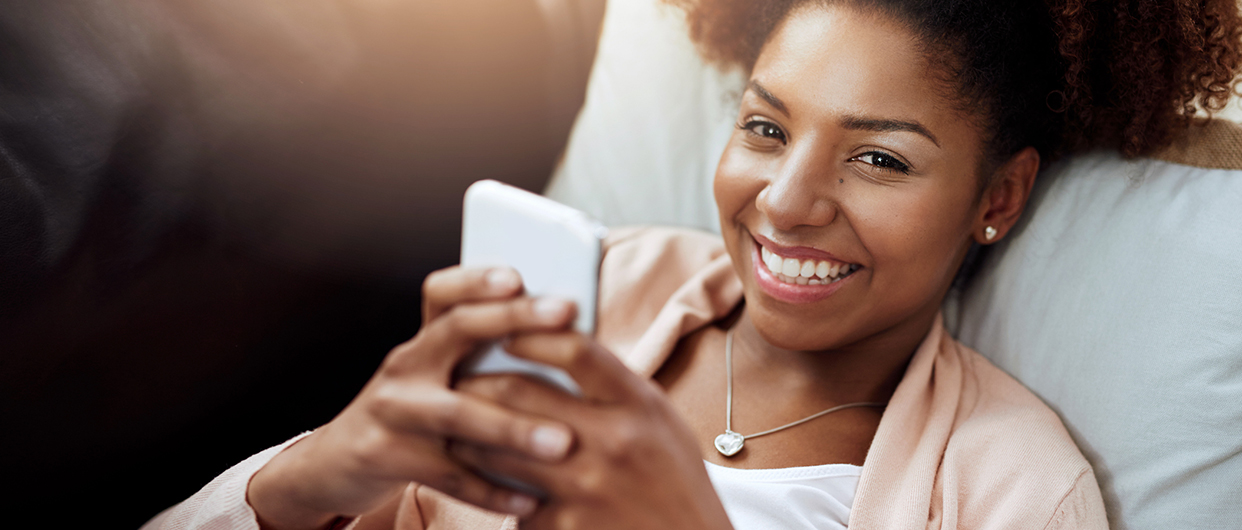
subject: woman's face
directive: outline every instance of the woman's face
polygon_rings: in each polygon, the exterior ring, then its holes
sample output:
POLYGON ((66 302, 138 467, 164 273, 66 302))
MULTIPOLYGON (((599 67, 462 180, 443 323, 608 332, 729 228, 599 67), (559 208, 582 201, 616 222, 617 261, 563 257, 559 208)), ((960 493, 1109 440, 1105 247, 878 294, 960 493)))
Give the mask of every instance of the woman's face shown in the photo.
POLYGON ((980 204, 977 171, 982 150, 981 138, 972 121, 963 115, 907 30, 897 22, 844 6, 814 6, 793 11, 762 50, 741 103, 739 123, 722 156, 714 185, 724 239, 744 284, 748 316, 766 340, 776 346, 796 350, 838 349, 925 334, 969 246, 980 204))

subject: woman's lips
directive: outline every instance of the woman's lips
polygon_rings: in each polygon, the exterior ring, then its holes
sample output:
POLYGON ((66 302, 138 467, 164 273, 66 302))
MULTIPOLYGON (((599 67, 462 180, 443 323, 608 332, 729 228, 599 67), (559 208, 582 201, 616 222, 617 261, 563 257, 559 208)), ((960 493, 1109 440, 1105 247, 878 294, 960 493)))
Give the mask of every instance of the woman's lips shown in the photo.
POLYGON ((828 254, 818 250, 801 247, 795 249, 777 248, 783 255, 771 253, 760 244, 761 236, 756 236, 752 251, 752 267, 758 286, 769 296, 788 303, 809 303, 824 299, 837 291, 859 266, 825 258, 828 254), (790 250, 798 250, 799 257, 790 256, 790 250), (770 270, 774 265, 780 272, 770 270), (770 267, 769 260, 776 260, 770 267), (786 281, 792 279, 797 283, 790 283, 786 281))
POLYGON ((769 250, 773 251, 786 258, 823 260, 840 263, 844 263, 844 261, 829 253, 815 248, 802 246, 786 246, 778 244, 763 236, 758 234, 751 234, 753 239, 761 246, 769 250))

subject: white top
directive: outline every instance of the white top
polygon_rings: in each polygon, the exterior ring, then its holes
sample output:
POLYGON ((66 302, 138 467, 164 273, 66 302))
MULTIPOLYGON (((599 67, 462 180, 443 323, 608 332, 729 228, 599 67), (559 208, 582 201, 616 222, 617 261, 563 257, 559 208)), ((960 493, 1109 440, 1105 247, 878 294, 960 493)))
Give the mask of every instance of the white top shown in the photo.
POLYGON ((847 529, 851 509, 862 468, 848 463, 773 469, 736 469, 705 462, 708 474, 735 530, 847 529))

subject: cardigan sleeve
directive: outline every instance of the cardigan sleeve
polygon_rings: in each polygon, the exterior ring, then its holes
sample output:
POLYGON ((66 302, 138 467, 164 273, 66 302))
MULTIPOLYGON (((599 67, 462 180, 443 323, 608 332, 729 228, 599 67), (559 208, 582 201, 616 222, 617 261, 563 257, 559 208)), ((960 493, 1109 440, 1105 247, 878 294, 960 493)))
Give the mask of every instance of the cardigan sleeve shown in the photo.
MULTIPOLYGON (((141 530, 259 530, 256 513, 246 500, 246 491, 251 478, 276 455, 310 433, 304 433, 290 440, 252 456, 224 472, 188 499, 164 511, 146 523, 141 530)), ((517 530, 517 518, 478 508, 422 485, 411 483, 393 502, 369 514, 348 520, 340 519, 330 530, 423 530, 428 527, 444 530, 473 530, 482 529, 517 530)))
MULTIPOLYGON (((276 455, 310 433, 306 432, 278 445, 267 449, 248 458, 222 473, 188 499, 162 512, 142 526, 142 530, 259 530, 256 514, 247 501, 247 487, 252 477, 276 455)), ((350 529, 356 521, 342 527, 350 529)))
POLYGON ((1092 470, 1088 468, 1080 475, 1071 489, 1062 500, 1052 518, 1046 526, 1046 530, 1096 529, 1105 530, 1109 528, 1103 501, 1098 484, 1092 470))

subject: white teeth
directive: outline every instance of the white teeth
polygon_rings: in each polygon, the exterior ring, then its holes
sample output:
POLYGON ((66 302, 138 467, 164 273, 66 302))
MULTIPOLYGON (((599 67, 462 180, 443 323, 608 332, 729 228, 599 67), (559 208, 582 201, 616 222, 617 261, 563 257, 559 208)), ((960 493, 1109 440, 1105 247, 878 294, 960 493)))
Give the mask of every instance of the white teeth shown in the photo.
POLYGON ((792 258, 784 258, 761 246, 761 258, 767 269, 783 282, 804 285, 826 285, 840 280, 859 268, 855 265, 825 261, 809 260, 803 261, 792 258))
POLYGON ((784 258, 781 272, 787 276, 796 277, 794 276, 799 276, 801 268, 800 263, 798 260, 791 258, 784 258))
POLYGON ((767 268, 774 274, 779 274, 781 267, 781 259, 777 256, 765 248, 761 247, 762 258, 767 268))
POLYGON ((828 277, 830 272, 830 266, 828 262, 824 261, 819 261, 816 267, 815 275, 822 279, 828 277))

